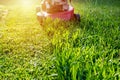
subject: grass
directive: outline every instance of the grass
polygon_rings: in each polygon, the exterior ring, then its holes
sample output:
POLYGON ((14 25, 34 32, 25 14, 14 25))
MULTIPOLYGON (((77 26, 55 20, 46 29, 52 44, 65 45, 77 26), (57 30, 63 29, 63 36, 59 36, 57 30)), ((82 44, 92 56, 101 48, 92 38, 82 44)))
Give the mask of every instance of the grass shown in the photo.
POLYGON ((17 79, 24 79, 33 80, 31 79, 39 80, 37 79, 44 80, 50 80, 54 79, 59 80, 119 80, 120 78, 120 13, 120 1, 118 0, 112 1, 114 0, 106 1, 90 0, 80 1, 76 0, 73 4, 75 8, 75 12, 81 14, 81 22, 77 22, 73 21, 69 22, 63 22, 58 20, 52 21, 50 18, 45 21, 43 26, 40 26, 36 18, 35 11, 35 6, 31 6, 31 8, 26 8, 19 6, 10 5, 5 7, 8 9, 8 14, 5 19, 1 19, 0 24, 0 79, 5 80, 3 79, 8 79, 12 80, 17 79))

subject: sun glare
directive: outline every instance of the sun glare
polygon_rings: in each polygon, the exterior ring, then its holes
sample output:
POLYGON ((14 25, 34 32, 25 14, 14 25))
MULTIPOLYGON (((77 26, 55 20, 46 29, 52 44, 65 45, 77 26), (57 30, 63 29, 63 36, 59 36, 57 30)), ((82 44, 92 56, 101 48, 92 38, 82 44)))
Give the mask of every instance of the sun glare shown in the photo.
POLYGON ((33 0, 21 0, 20 5, 26 8, 28 8, 33 5, 33 0))
POLYGON ((32 2, 27 0, 25 0, 21 2, 23 3, 21 4, 28 6, 32 4, 32 2))

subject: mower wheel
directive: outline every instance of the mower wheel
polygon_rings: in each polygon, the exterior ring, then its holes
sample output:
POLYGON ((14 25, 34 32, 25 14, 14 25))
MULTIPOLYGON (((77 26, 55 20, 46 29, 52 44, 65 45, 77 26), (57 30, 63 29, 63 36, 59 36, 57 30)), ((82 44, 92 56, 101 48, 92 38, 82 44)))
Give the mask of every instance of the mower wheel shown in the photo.
POLYGON ((37 13, 37 18, 40 24, 41 25, 42 25, 45 18, 43 14, 40 12, 37 13))
POLYGON ((37 6, 36 9, 36 13, 40 12, 41 10, 40 6, 37 6))
POLYGON ((74 14, 75 20, 80 21, 80 14, 74 14))

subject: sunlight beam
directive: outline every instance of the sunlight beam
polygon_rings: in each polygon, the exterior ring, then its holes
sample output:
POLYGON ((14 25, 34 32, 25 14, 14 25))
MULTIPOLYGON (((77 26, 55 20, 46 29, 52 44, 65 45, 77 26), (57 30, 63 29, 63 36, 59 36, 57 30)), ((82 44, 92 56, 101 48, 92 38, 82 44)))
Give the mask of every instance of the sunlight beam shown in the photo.
POLYGON ((34 4, 33 0, 21 0, 20 3, 21 6, 25 8, 29 8, 34 4))

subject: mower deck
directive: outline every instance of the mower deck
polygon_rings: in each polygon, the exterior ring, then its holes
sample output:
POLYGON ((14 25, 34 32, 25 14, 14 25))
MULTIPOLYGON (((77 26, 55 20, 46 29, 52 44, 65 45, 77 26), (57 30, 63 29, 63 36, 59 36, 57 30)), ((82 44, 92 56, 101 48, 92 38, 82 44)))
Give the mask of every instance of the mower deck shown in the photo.
POLYGON ((80 15, 78 14, 74 14, 74 8, 71 6, 68 7, 70 8, 66 11, 53 13, 48 13, 44 11, 38 11, 39 9, 38 8, 36 9, 37 13, 37 18, 40 23, 44 23, 43 22, 44 19, 49 17, 50 18, 54 19, 59 18, 57 19, 68 21, 72 19, 75 19, 79 21, 80 19, 80 15))

